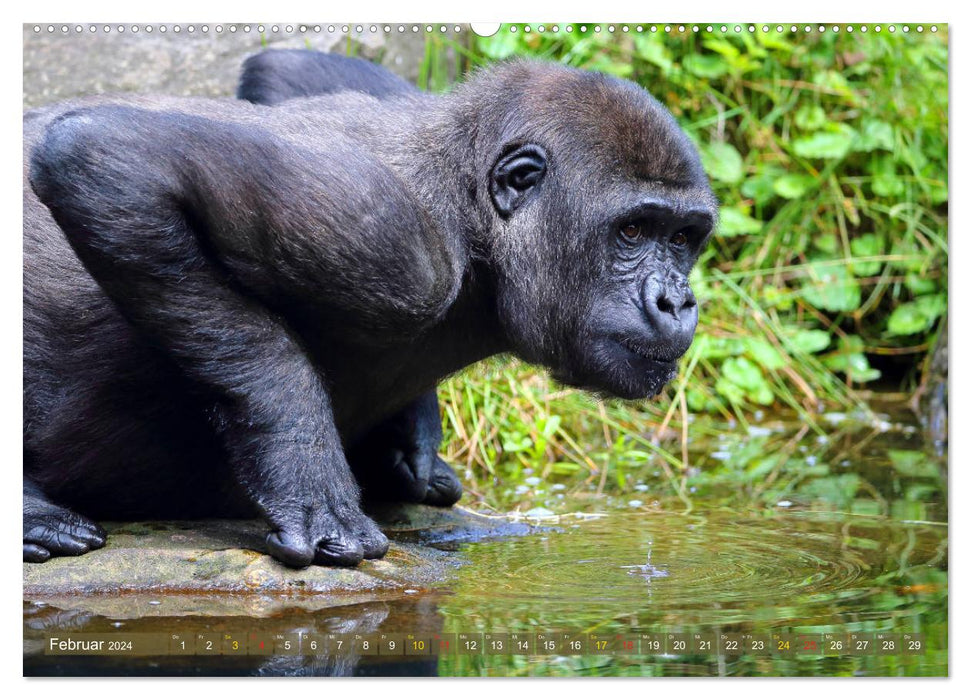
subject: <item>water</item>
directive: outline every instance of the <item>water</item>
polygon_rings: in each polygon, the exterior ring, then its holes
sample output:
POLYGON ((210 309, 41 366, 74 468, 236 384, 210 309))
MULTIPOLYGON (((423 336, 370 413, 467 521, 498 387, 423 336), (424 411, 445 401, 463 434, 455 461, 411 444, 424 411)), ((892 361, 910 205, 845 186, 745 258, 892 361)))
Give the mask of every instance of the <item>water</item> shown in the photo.
POLYGON ((520 510, 540 508, 566 514, 542 521, 545 528, 531 535, 460 544, 442 543, 461 563, 452 576, 433 589, 389 595, 386 599, 307 612, 295 608, 267 617, 212 615, 119 619, 25 602, 25 672, 34 674, 111 673, 354 675, 891 675, 947 675, 948 576, 946 476, 942 459, 924 450, 918 431, 890 420, 840 428, 822 440, 790 424, 750 432, 747 438, 693 445, 693 462, 699 470, 686 480, 688 499, 650 498, 651 490, 613 490, 604 498, 591 501, 585 484, 555 489, 538 479, 513 492, 520 510), (155 657, 151 658, 45 657, 37 652, 42 637, 50 632, 175 632, 186 631, 274 634, 327 633, 374 635, 408 632, 417 635, 535 633, 641 639, 640 653, 583 654, 444 654, 416 657, 348 654, 278 657, 155 657), (648 639, 695 634, 714 639, 816 640, 820 645, 855 634, 879 644, 883 634, 897 643, 919 634, 920 654, 748 653, 734 656, 723 653, 649 653, 648 639), (772 460, 785 449, 785 461, 772 460))

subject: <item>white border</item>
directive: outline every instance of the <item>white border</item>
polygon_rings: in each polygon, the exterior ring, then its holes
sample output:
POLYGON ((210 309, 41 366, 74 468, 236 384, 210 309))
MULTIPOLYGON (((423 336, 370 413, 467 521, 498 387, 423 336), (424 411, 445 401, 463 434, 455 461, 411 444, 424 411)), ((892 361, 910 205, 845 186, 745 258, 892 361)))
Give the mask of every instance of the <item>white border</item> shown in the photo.
MULTIPOLYGON (((8 38, 1 45, 5 100, 3 141, 5 234, 1 259, 3 265, 0 327, 3 331, 2 355, 3 437, 9 453, 4 470, 6 533, 18 533, 22 528, 17 469, 22 434, 17 418, 21 416, 22 274, 21 205, 20 192, 22 84, 21 24, 28 22, 83 20, 138 22, 220 22, 268 19, 286 22, 292 19, 363 22, 457 22, 522 21, 653 22, 731 21, 845 23, 855 22, 949 23, 951 72, 951 125, 968 121, 965 51, 959 43, 964 22, 956 24, 956 3, 939 0, 893 4, 818 0, 807 5, 766 0, 730 4, 708 0, 674 4, 539 2, 492 0, 474 6, 440 0, 418 4, 387 0, 333 5, 242 0, 231 4, 173 0, 150 7, 129 2, 87 3, 56 0, 17 9, 18 19, 8 19, 2 25, 8 38)), ((210 694, 230 692, 234 697, 262 697, 282 689, 236 679, 51 682, 31 678, 16 687, 35 696, 67 700, 78 691, 104 697, 129 697, 134 692, 168 694, 190 688, 210 694)), ((838 690, 892 698, 930 691, 936 697, 955 696, 956 682, 871 680, 833 681, 814 679, 809 682, 746 680, 694 688, 705 693, 750 695, 756 688, 791 698, 811 698, 838 690)), ((967 417, 967 370, 957 366, 967 347, 969 274, 953 275, 950 282, 950 356, 959 360, 951 367, 951 416, 967 417)), ((512 688, 535 693, 540 688, 527 681, 503 681, 501 686, 465 681, 424 680, 406 681, 391 679, 369 689, 399 697, 460 692, 463 698, 488 697, 512 688)), ((14 563, 14 541, 4 548, 4 629, 22 630, 20 562, 14 563)), ((951 136, 951 231, 963 232, 960 208, 967 158, 966 139, 951 136)), ((967 440, 960 429, 952 430, 950 504, 961 504, 968 461, 967 440)), ((966 617, 961 596, 951 594, 950 677, 967 677, 960 661, 966 617)), ((22 673, 20 634, 16 634, 3 661, 5 678, 19 678, 22 673)), ((283 692, 357 693, 363 680, 326 679, 342 687, 289 688, 283 692)), ((648 681, 600 680, 595 691, 625 693, 647 691, 629 684, 648 681)), ((965 579, 966 568, 955 544, 951 551, 950 590, 965 579)), ((950 509, 952 542, 965 543, 966 521, 960 508, 950 509)), ((960 234, 951 237, 951 270, 968 255, 960 234)), ((595 689, 589 686, 569 686, 585 694, 595 689)), ((671 688, 657 688, 653 678, 651 691, 670 692, 671 688)))

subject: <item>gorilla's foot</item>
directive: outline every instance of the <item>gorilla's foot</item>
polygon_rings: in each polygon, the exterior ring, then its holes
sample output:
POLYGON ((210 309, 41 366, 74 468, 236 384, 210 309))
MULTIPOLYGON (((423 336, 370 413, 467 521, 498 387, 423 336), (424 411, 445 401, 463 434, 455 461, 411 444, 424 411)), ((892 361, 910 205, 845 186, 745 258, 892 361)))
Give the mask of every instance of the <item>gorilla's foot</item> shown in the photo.
POLYGON ((25 502, 23 526, 23 562, 45 562, 53 556, 78 556, 91 550, 103 547, 106 541, 106 533, 97 523, 74 512, 36 498, 28 499, 25 495, 25 502))
POLYGON ((388 540, 373 521, 357 508, 343 507, 332 511, 325 506, 316 508, 313 512, 301 512, 281 517, 270 517, 272 530, 266 539, 269 552, 274 558, 289 566, 304 567, 313 564, 339 566, 355 566, 363 559, 382 558, 389 548, 388 540))

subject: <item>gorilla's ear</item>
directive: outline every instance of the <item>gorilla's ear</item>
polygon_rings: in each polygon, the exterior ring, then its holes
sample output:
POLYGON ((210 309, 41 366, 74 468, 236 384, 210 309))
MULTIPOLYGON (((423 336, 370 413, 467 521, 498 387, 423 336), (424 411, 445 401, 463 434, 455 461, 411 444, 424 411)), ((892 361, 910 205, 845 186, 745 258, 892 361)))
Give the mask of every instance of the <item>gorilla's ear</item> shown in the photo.
POLYGON ((526 144, 514 148, 499 158, 490 175, 489 190, 494 205, 501 218, 508 218, 526 199, 531 192, 540 184, 547 170, 546 150, 535 144, 526 144))

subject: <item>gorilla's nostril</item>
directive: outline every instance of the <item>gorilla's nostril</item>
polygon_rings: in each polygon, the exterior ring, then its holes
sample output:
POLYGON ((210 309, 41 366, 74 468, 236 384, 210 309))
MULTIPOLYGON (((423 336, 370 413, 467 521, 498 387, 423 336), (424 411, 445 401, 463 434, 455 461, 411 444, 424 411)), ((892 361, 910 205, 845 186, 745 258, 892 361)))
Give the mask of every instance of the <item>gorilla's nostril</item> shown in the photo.
POLYGON ((656 304, 658 309, 662 312, 676 315, 676 310, 673 303, 666 295, 662 295, 657 300, 656 304))

